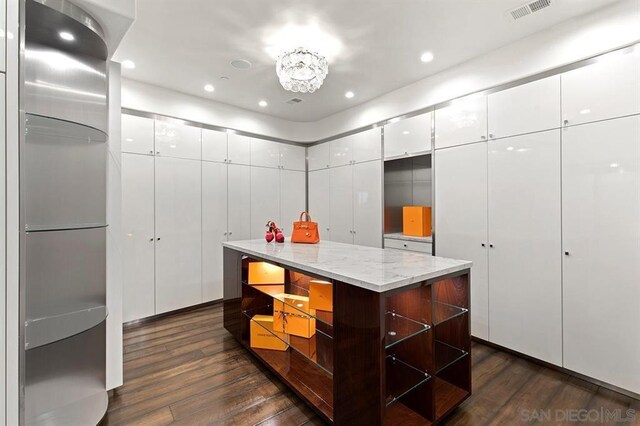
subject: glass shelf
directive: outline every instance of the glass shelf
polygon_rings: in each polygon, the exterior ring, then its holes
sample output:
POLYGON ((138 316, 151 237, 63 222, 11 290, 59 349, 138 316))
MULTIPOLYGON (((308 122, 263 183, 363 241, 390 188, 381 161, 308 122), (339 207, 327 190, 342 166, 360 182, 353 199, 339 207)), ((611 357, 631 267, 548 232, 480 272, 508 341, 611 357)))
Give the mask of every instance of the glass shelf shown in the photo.
MULTIPOLYGON (((333 341, 332 337, 316 328, 316 333, 310 338, 306 338, 287 334, 288 339, 283 338, 267 328, 260 323, 256 322, 260 327, 281 341, 289 345, 289 347, 316 365, 331 376, 333 375, 333 341)), ((263 314, 266 312, 273 312, 273 305, 268 305, 261 308, 244 310, 243 314, 251 320, 254 315, 263 314)))
MULTIPOLYGON (((328 311, 315 310, 314 315, 308 311, 303 309, 300 302, 290 298, 285 297, 284 284, 277 285, 250 285, 245 281, 243 281, 243 285, 245 285, 263 293, 285 304, 286 305, 295 309, 303 315, 311 317, 328 326, 333 327, 333 313, 328 311)), ((297 289, 301 289, 300 287, 296 287, 297 289)))
POLYGON ((431 328, 429 325, 407 318, 394 312, 387 312, 385 316, 385 327, 386 331, 385 344, 385 348, 388 349, 401 342, 427 331, 431 328))
POLYGON ((467 313, 469 309, 436 301, 433 305, 433 321, 434 325, 437 325, 462 315, 467 313))
POLYGON ((405 395, 428 381, 431 377, 427 373, 416 368, 404 362, 392 355, 386 356, 386 405, 388 406, 394 403, 405 395))
POLYGON ((452 365, 461 359, 468 355, 468 352, 438 340, 435 340, 435 352, 436 370, 436 374, 440 372, 446 368, 452 365))

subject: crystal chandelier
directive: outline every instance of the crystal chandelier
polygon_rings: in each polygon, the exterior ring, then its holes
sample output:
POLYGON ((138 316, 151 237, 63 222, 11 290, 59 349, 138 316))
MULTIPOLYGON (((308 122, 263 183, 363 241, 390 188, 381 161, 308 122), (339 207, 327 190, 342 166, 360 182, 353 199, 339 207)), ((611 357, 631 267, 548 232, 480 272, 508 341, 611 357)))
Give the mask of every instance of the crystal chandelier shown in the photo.
POLYGON ((292 51, 288 51, 279 56, 276 62, 276 71, 280 82, 284 89, 294 92, 311 93, 315 92, 322 84, 328 72, 328 64, 326 59, 319 54, 300 47, 292 51))

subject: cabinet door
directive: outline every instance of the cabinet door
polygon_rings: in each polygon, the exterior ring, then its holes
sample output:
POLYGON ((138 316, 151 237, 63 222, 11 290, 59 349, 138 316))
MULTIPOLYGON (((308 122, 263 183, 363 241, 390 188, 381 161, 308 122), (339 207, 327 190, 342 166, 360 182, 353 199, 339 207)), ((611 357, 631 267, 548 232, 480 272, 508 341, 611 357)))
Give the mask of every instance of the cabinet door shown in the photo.
POLYGON ((280 218, 280 170, 261 167, 251 167, 251 226, 250 239, 260 239, 265 237, 266 223, 269 221, 275 221, 278 226, 282 225, 280 218))
POLYGON ((333 167, 342 166, 350 164, 353 159, 352 144, 352 139, 349 137, 344 137, 328 142, 330 153, 330 166, 333 167))
POLYGON ((344 166, 330 169, 330 209, 331 241, 353 244, 353 166, 344 166))
POLYGON ((247 240, 251 238, 251 215, 250 211, 251 203, 251 166, 230 164, 228 167, 228 241, 247 240))
POLYGON ((488 118, 489 138, 501 138, 521 134, 557 128, 561 127, 560 96, 560 75, 550 77, 488 95, 488 118))
POLYGON ((354 135, 350 136, 352 145, 353 161, 356 163, 380 159, 382 156, 382 141, 381 128, 376 128, 360 132, 354 135))
POLYGON ((255 166, 275 168, 276 170, 280 165, 280 150, 279 143, 262 139, 252 138, 250 143, 251 151, 251 165, 255 166))
POLYGON ((161 157, 156 157, 156 174, 155 195, 156 207, 155 211, 156 221, 156 314, 174 310, 201 303, 202 299, 201 270, 201 240, 202 236, 201 221, 201 161, 161 157))
POLYGON ((280 150, 280 164, 283 169, 289 170, 306 171, 306 148, 302 146, 299 146, 281 143, 279 144, 280 150))
POLYGON ((353 172, 353 228, 354 242, 355 244, 382 248, 382 242, 382 161, 372 161, 368 162, 356 164, 352 166, 353 172))
POLYGON ((154 315, 155 311, 155 292, 154 261, 155 251, 154 218, 154 157, 134 154, 122 154, 122 202, 123 262, 123 321, 126 322, 154 315))
POLYGON ((201 159, 201 128, 170 122, 156 120, 155 125, 155 151, 157 155, 168 157, 188 159, 201 159))
MULTIPOLYGON (((293 222, 299 220, 300 213, 305 210, 306 202, 306 179, 305 172, 286 170, 281 170, 280 175, 280 219, 282 228, 287 238, 291 236, 293 226, 293 222)), ((316 221, 316 218, 312 216, 313 220, 316 221)))
POLYGON ((122 114, 121 131, 121 148, 122 152, 154 155, 154 120, 149 118, 140 117, 126 114, 122 114))
POLYGON ((490 340, 495 343, 559 366, 562 366, 562 340, 561 225, 560 130, 553 130, 489 142, 488 190, 489 210, 489 272, 490 340))
POLYGON ((221 299, 223 295, 223 253, 222 242, 226 241, 227 229, 227 165, 219 162, 202 162, 202 286, 203 302, 221 299))
POLYGON ((309 182, 309 210, 313 219, 318 225, 321 240, 332 240, 330 231, 331 227, 330 219, 331 215, 331 182, 330 184, 331 173, 330 169, 324 169, 309 172, 308 176, 309 182))
POLYGON ((572 125, 640 113, 640 50, 620 56, 614 56, 587 66, 570 71, 561 75, 562 83, 562 114, 568 125, 572 125))
POLYGON ((251 138, 246 136, 235 134, 237 133, 228 133, 228 142, 227 146, 228 158, 229 163, 249 165, 251 164, 251 138))
POLYGON ((325 169, 330 167, 330 143, 323 143, 321 144, 312 146, 308 148, 308 166, 310 171, 315 170, 325 169))
POLYGON ((432 117, 431 113, 427 113, 388 124, 384 126, 384 159, 421 153, 431 150, 431 125, 432 117))
POLYGON ((568 255, 563 256, 563 289, 564 367, 636 393, 640 393, 640 277, 640 115, 567 128, 563 130, 563 249, 568 255))
POLYGON ((225 132, 206 129, 202 129, 202 160, 208 161, 223 162, 227 162, 227 133, 225 132))
POLYGON ((435 116, 435 149, 454 146, 486 140, 487 136, 487 99, 486 95, 472 95, 466 97, 454 100, 449 106, 439 109, 434 112, 435 116))
POLYGON ((446 257, 469 260, 473 262, 471 278, 471 331, 474 336, 487 340, 489 336, 488 309, 488 264, 487 197, 487 143, 479 143, 435 151, 435 232, 436 255, 446 257))

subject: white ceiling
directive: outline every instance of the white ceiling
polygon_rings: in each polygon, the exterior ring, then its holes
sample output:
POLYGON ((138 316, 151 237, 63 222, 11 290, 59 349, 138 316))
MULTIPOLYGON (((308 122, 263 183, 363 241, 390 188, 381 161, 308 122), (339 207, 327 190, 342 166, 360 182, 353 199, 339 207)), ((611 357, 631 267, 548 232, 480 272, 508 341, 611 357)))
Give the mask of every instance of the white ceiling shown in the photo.
POLYGON ((389 92, 561 22, 614 2, 616 0, 552 0, 552 6, 514 22, 505 12, 525 2, 518 0, 137 0, 137 18, 114 57, 118 62, 128 58, 136 63, 136 69, 122 69, 125 77, 293 121, 315 121, 389 92), (330 69, 324 84, 315 94, 296 94, 282 90, 275 73, 275 55, 285 48, 299 45, 318 50, 328 58, 330 69), (237 70, 229 62, 240 58, 248 60, 254 65, 248 70, 237 70), (419 56, 425 51, 431 51, 436 58, 430 63, 422 63, 419 56), (283 102, 295 96, 304 99, 303 103, 290 105, 283 102), (213 93, 204 92, 203 87, 207 82, 216 86, 213 93), (345 99, 344 93, 350 90, 355 93, 354 99, 345 99), (270 104, 265 108, 257 106, 262 98, 270 104))

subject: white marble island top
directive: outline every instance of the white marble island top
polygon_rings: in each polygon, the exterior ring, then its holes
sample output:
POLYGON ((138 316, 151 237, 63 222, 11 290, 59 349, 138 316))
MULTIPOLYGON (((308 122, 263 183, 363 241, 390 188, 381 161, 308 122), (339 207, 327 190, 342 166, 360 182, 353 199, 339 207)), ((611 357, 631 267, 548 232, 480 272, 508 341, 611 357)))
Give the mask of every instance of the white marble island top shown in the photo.
POLYGON ((383 292, 466 269, 471 268, 472 262, 432 256, 424 253, 395 250, 390 250, 326 241, 322 241, 318 244, 293 244, 288 241, 284 243, 268 243, 264 240, 247 240, 222 243, 224 247, 230 248, 250 256, 254 256, 314 274, 378 292, 383 292))

